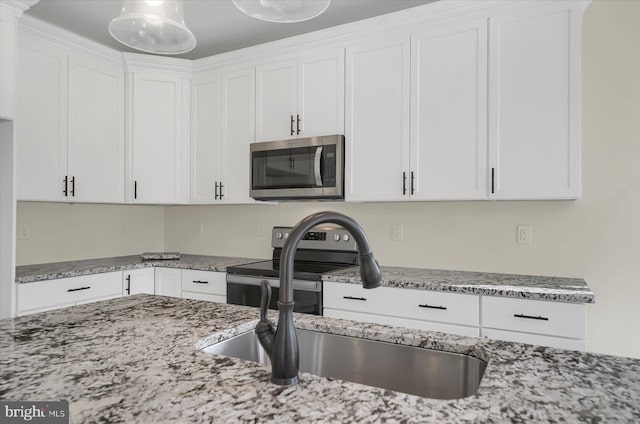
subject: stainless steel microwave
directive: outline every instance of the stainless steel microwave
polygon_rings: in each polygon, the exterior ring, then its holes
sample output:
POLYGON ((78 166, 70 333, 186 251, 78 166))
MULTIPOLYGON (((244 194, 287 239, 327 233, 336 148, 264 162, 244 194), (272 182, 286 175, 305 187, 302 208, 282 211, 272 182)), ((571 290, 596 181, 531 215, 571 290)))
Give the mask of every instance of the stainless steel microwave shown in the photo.
POLYGON ((250 194, 254 199, 261 200, 329 199, 344 199, 344 135, 333 135, 271 142, 253 143, 250 147, 251 173, 250 186, 250 194))

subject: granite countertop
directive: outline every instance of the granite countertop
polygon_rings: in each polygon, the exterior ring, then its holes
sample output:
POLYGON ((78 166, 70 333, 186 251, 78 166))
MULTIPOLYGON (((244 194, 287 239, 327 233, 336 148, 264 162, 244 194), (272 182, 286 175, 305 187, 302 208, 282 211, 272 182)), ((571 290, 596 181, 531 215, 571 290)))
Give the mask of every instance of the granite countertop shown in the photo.
MULTIPOLYGON (((595 303, 595 295, 583 279, 510 274, 441 270, 414 268, 388 267, 381 267, 383 278, 383 285, 391 287, 412 288, 439 291, 544 300, 574 303, 595 303)), ((361 284, 358 266, 322 275, 324 280, 357 284, 361 284)))
POLYGON ((640 422, 640 360, 472 338, 304 315, 295 316, 296 325, 301 328, 467 353, 487 359, 488 364, 478 393, 459 400, 435 400, 302 373, 300 385, 284 388, 269 383, 270 368, 235 358, 207 354, 197 349, 252 328, 257 319, 258 309, 149 295, 127 297, 0 321, 0 398, 4 400, 69 400, 71 423, 86 422, 386 422, 640 422))
POLYGON ((16 283, 22 283, 102 273, 152 267, 161 267, 226 272, 226 267, 258 261, 262 259, 182 254, 179 260, 142 260, 140 255, 135 255, 84 260, 19 266, 16 269, 16 283))

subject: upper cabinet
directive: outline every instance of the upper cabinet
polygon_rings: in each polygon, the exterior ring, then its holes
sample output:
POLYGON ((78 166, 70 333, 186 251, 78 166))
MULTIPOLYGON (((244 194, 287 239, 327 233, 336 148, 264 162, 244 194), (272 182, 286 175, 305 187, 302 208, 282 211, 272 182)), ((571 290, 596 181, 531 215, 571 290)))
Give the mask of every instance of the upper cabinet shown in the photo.
POLYGON ((380 201, 403 200, 408 192, 407 175, 406 171, 409 166, 410 48, 410 38, 408 34, 373 39, 348 46, 346 51, 345 148, 345 199, 355 201, 380 201))
POLYGON ((127 168, 125 185, 127 198, 131 203, 158 204, 186 203, 188 198, 188 184, 190 116, 190 79, 188 61, 169 58, 151 58, 136 54, 124 54, 127 63, 126 86, 127 121, 126 140, 127 168), (159 66, 169 68, 165 70, 158 70, 159 66), (179 69, 170 71, 172 66, 179 69))
POLYGON ((26 200, 119 203, 124 202, 124 153, 123 76, 120 63, 86 55, 74 54, 59 46, 21 34, 19 41, 17 122, 16 127, 17 150, 18 200, 26 200))
POLYGON ((283 60, 279 59, 256 66, 256 141, 270 141, 304 137, 338 134, 344 133, 344 49, 340 48, 308 50, 295 58, 283 60))
POLYGON ((413 33, 411 39, 411 139, 408 193, 411 200, 462 200, 486 198, 487 187, 486 172, 487 30, 486 19, 466 21, 458 25, 451 24, 413 33))
POLYGON ((581 192, 580 150, 580 70, 581 6, 573 2, 558 2, 553 5, 506 13, 489 18, 489 125, 490 172, 493 176, 490 182, 490 197, 497 199, 535 199, 578 198, 581 192))
POLYGON ((191 202, 201 204, 240 203, 251 203, 255 202, 249 196, 249 145, 254 140, 255 86, 255 71, 253 67, 208 72, 194 76, 192 86, 191 181, 191 202))

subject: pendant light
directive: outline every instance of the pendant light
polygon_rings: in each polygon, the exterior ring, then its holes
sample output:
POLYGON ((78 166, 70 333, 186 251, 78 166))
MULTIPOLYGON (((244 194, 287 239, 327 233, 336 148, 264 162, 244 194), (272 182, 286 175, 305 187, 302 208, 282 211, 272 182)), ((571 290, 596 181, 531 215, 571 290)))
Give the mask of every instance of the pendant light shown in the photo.
POLYGON ((280 23, 291 23, 305 21, 316 17, 324 12, 330 4, 330 0, 232 0, 236 7, 244 13, 254 18, 265 21, 280 23))
POLYGON ((111 35, 122 44, 144 52, 160 54, 178 54, 185 53, 193 49, 196 44, 195 36, 187 27, 184 21, 183 0, 123 0, 121 15, 112 20, 108 28, 111 35))

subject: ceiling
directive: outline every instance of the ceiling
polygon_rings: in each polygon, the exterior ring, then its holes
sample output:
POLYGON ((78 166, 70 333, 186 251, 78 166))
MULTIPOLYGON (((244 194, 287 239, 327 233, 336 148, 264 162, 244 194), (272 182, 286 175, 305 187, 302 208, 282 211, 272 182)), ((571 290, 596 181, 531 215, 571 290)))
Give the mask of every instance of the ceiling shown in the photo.
MULTIPOLYGON (((189 59, 196 59, 318 30, 429 3, 436 0, 333 0, 327 10, 320 16, 310 21, 288 24, 264 22, 247 16, 238 10, 230 0, 184 0, 185 22, 197 38, 197 45, 194 50, 185 54, 174 56, 189 59)), ((41 0, 25 13, 77 34, 120 51, 135 51, 114 40, 108 32, 108 23, 119 14, 122 4, 121 0, 41 0)))

